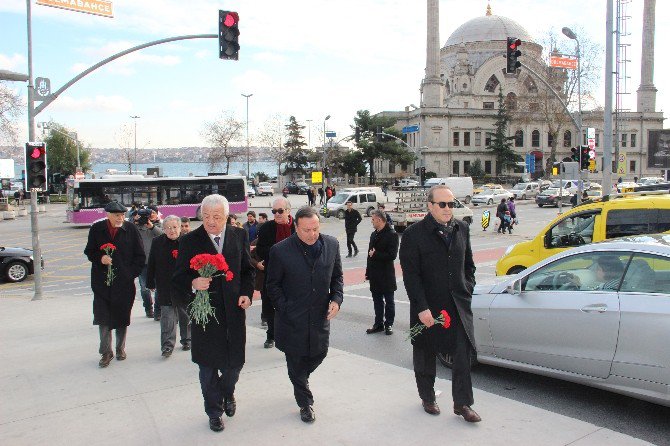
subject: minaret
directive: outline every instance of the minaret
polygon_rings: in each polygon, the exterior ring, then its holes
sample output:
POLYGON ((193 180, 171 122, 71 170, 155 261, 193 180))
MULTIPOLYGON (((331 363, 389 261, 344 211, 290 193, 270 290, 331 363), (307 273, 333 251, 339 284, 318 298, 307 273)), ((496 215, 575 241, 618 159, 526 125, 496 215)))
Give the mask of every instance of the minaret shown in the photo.
POLYGON ((444 87, 440 75, 440 55, 439 32, 439 0, 427 0, 427 51, 425 77, 422 82, 422 107, 443 107, 444 87))
POLYGON ((637 112, 655 112, 656 94, 657 90, 653 83, 654 61, 654 45, 655 23, 655 6, 656 0, 644 0, 643 21, 642 51, 641 60, 641 83, 637 91, 637 112))

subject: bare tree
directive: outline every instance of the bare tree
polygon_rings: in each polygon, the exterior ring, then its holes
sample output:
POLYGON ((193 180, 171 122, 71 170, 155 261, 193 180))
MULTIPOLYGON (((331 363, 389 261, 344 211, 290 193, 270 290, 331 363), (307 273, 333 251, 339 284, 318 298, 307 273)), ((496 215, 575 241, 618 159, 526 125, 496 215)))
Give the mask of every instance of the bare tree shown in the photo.
POLYGON ((132 166, 136 161, 134 147, 134 127, 127 123, 120 126, 115 133, 114 138, 122 153, 123 163, 128 165, 128 172, 132 174, 132 166))
POLYGON ((277 163, 277 173, 278 179, 281 174, 281 166, 286 162, 290 152, 289 148, 284 147, 283 142, 286 138, 286 129, 279 115, 274 115, 267 119, 259 133, 257 139, 260 146, 266 148, 264 151, 267 156, 277 163))
POLYGON ((15 121, 16 118, 21 115, 25 106, 21 97, 8 87, 2 82, 0 82, 0 143, 17 144, 18 138, 18 130, 15 121))
POLYGON ((241 140, 244 127, 244 123, 235 119, 234 115, 230 112, 223 112, 217 120, 209 122, 205 122, 202 134, 211 146, 208 156, 209 167, 213 169, 217 166, 225 163, 225 174, 228 174, 231 161, 240 160, 246 156, 246 151, 240 147, 233 147, 232 144, 241 140))

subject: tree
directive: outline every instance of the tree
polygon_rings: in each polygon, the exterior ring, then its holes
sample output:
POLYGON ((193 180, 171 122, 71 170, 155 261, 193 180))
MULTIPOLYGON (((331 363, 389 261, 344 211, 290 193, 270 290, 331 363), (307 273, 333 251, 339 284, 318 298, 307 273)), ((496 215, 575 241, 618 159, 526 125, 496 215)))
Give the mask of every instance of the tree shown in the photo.
POLYGON ((335 169, 343 174, 347 174, 353 176, 357 175, 362 176, 366 175, 365 163, 361 152, 356 150, 342 153, 335 157, 333 161, 333 165, 335 169))
POLYGON ((468 174, 473 178, 480 178, 484 177, 485 173, 483 167, 482 169, 482 164, 481 159, 477 158, 476 158, 470 167, 468 174))
POLYGON ((260 132, 257 138, 261 146, 265 148, 264 152, 268 155, 267 156, 277 163, 277 176, 281 176, 281 167, 286 162, 288 154, 288 149, 283 146, 282 142, 285 134, 281 120, 278 115, 274 115, 265 121, 263 129, 260 132))
POLYGON ((514 164, 523 158, 515 153, 512 147, 512 141, 516 138, 513 136, 507 136, 510 118, 505 101, 503 97, 502 89, 500 89, 498 96, 498 110, 495 124, 495 131, 491 136, 491 140, 490 144, 486 146, 486 150, 490 150, 496 155, 496 172, 499 176, 502 172, 503 168, 514 164))
POLYGON ((123 151, 122 156, 123 162, 128 165, 128 172, 132 174, 133 168, 133 164, 136 163, 134 144, 134 130, 132 126, 126 123, 127 124, 122 124, 116 132, 114 138, 120 149, 123 151))
POLYGON ((205 122, 202 134, 211 146, 210 150, 207 157, 210 169, 214 170, 217 166, 225 164, 224 174, 229 174, 230 165, 231 161, 246 159, 246 150, 239 147, 233 147, 232 144, 239 141, 242 136, 242 131, 244 128, 244 123, 235 119, 231 112, 223 112, 216 120, 209 122, 205 122))
POLYGON ((374 159, 386 159, 395 164, 408 164, 415 160, 414 154, 406 149, 403 145, 393 138, 384 137, 381 141, 377 141, 376 134, 376 130, 379 125, 382 128, 383 132, 401 139, 401 133, 393 127, 396 121, 394 118, 377 115, 371 116, 369 110, 359 110, 354 118, 354 122, 353 131, 357 126, 360 130, 360 140, 356 145, 360 152, 361 159, 367 164, 371 185, 376 181, 374 166, 374 159))
POLYGON ((0 82, 0 143, 17 144, 18 139, 18 130, 14 120, 21 115, 25 105, 19 95, 9 88, 2 82, 0 82))
POLYGON ((287 140, 284 145, 286 152, 286 168, 284 172, 285 175, 289 175, 293 178, 296 173, 305 174, 305 167, 308 165, 307 152, 305 148, 306 144, 302 135, 302 130, 306 127, 299 124, 294 116, 290 116, 289 123, 285 126, 287 133, 287 140))
POLYGON ((252 174, 252 178, 257 178, 259 182, 264 182, 269 181, 269 177, 265 172, 261 171, 252 174))
POLYGON ((47 158, 48 170, 51 173, 60 173, 66 176, 72 175, 76 172, 77 160, 77 146, 79 146, 79 156, 81 168, 84 172, 91 169, 90 158, 90 150, 86 149, 80 141, 75 140, 76 134, 65 127, 57 123, 51 122, 49 126, 50 133, 44 139, 47 145, 48 154, 47 158))

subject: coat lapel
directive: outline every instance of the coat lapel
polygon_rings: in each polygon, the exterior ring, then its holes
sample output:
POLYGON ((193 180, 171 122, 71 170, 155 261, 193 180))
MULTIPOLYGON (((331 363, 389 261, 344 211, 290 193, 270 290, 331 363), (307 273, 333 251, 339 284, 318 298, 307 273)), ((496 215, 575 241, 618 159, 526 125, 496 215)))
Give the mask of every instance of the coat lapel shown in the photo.
POLYGON ((203 226, 202 226, 195 231, 199 231, 199 235, 202 241, 202 245, 205 249, 205 253, 212 254, 217 254, 216 249, 209 235, 206 231, 203 226))

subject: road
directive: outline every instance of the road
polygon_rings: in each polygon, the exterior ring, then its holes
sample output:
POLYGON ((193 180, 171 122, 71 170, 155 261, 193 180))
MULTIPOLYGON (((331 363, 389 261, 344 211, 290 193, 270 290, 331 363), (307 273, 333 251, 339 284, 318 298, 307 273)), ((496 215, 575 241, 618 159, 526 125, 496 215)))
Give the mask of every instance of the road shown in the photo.
MULTIPOLYGON (((476 388, 623 433, 660 445, 670 445, 670 409, 624 396, 558 380, 496 367, 479 365, 473 371, 473 383, 476 388)), ((355 239, 361 252, 356 258, 346 258, 344 222, 331 217, 322 222, 322 232, 340 239, 345 273, 345 302, 332 328, 331 343, 333 347, 383 362, 411 369, 411 347, 404 334, 409 327, 409 305, 400 274, 396 296, 396 314, 395 333, 392 337, 382 334, 366 335, 364 330, 372 325, 374 312, 368 286, 364 281, 365 255, 369 236, 372 230, 369 218, 364 218, 355 239)), ((68 295, 90 300, 89 264, 83 253, 88 230, 64 224, 64 205, 49 205, 47 214, 40 214, 41 242, 46 264, 44 275, 44 294, 50 296, 68 295)), ((555 208, 539 208, 531 203, 521 203, 516 207, 520 222, 512 235, 495 234, 490 227, 485 233, 478 225, 484 208, 476 206, 471 239, 477 268, 476 279, 480 283, 493 279, 495 262, 510 244, 531 238, 558 213, 555 208)), ((13 221, 0 221, 0 245, 30 247, 31 241, 28 218, 24 217, 13 221)), ((30 278, 21 284, 0 283, 0 296, 31 296, 33 283, 30 278)), ((260 327, 260 305, 253 305, 249 311, 248 324, 260 327)), ((253 198, 252 204, 257 212, 269 211, 270 198, 253 198)), ((290 196, 294 209, 307 201, 305 197, 290 196)), ((450 371, 438 365, 438 376, 450 379, 450 371)), ((450 389, 438 389, 449 394, 450 389)))

